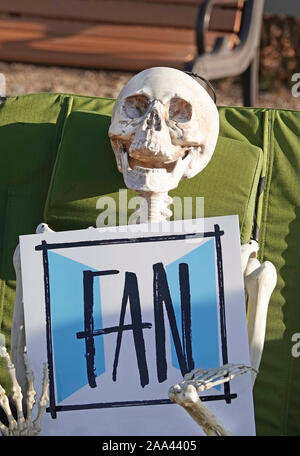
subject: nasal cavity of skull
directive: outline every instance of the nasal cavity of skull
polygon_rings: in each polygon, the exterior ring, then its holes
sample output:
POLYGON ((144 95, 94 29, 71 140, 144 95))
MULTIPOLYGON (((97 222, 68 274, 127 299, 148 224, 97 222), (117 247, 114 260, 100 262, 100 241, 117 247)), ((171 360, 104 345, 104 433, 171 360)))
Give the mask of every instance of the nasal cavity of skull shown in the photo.
POLYGON ((154 127, 154 130, 159 131, 161 130, 161 120, 158 113, 154 110, 153 109, 147 117, 147 128, 149 129, 153 129, 154 127))
POLYGON ((146 96, 142 95, 135 95, 133 96, 127 97, 124 102, 123 109, 127 117, 131 119, 136 119, 142 116, 147 112, 149 104, 149 100, 146 96))
POLYGON ((174 97, 170 100, 169 105, 169 119, 176 122, 181 122, 181 123, 190 121, 192 116, 192 107, 190 103, 183 99, 179 97, 174 97))

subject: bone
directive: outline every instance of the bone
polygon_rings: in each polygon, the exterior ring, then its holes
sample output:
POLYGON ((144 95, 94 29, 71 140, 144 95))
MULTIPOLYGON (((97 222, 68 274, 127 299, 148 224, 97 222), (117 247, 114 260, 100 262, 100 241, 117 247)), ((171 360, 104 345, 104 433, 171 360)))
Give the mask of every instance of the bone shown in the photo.
POLYGON ((38 413, 36 418, 34 422, 33 421, 34 429, 36 435, 40 435, 41 429, 42 418, 46 409, 49 399, 48 392, 49 384, 49 380, 48 367, 47 363, 44 363, 43 370, 42 392, 41 395, 38 405, 38 413))
POLYGON ((50 233, 54 231, 49 227, 49 225, 43 222, 44 223, 41 223, 37 226, 36 230, 36 234, 50 233))
POLYGON ((25 329, 24 316, 24 311, 22 289, 21 258, 20 260, 20 246, 18 245, 15 250, 13 260, 16 276, 16 292, 14 309, 11 332, 11 349, 12 361, 16 369, 17 374, 17 378, 22 390, 25 391, 27 386, 26 383, 26 377, 24 361, 24 351, 26 348, 25 329))
POLYGON ((131 189, 139 192, 146 199, 149 206, 149 222, 163 221, 168 219, 171 215, 165 197, 169 191, 177 187, 181 179, 194 177, 208 164, 213 154, 218 137, 219 127, 219 118, 216 106, 204 88, 191 77, 181 71, 170 68, 150 68, 136 75, 128 82, 119 95, 116 101, 109 130, 109 135, 119 170, 123 173, 126 186, 131 189))
POLYGON ((250 366, 246 366, 242 364, 227 364, 220 367, 208 369, 199 368, 191 371, 185 375, 182 382, 171 387, 169 391, 169 398, 174 402, 182 406, 190 415, 203 429, 207 435, 216 436, 220 436, 231 435, 222 425, 217 418, 202 402, 197 393, 202 392, 221 384, 228 382, 237 376, 247 373, 254 369, 250 366))
POLYGON ((16 379, 15 370, 14 366, 11 361, 9 354, 7 351, 6 347, 0 346, 0 356, 5 359, 6 364, 9 376, 12 384, 11 388, 12 392, 12 398, 16 404, 17 414, 17 422, 14 418, 10 407, 9 401, 4 389, 0 384, 0 403, 6 415, 8 420, 9 426, 7 430, 7 435, 11 435, 19 425, 21 430, 24 422, 24 418, 22 408, 22 396, 21 389, 16 379))
POLYGON ((244 274, 248 264, 250 258, 256 258, 258 250, 259 250, 258 242, 254 240, 251 240, 241 246, 241 256, 242 270, 243 274, 244 274))
POLYGON ((36 390, 35 392, 34 385, 34 375, 28 358, 27 353, 24 354, 24 358, 26 373, 27 382, 26 405, 27 414, 26 419, 27 423, 33 422, 32 421, 32 410, 34 406, 35 402, 36 390))
POLYGON ((217 368, 204 369, 202 368, 195 369, 186 374, 181 385, 191 384, 195 387, 197 391, 201 392, 234 379, 237 375, 242 375, 254 369, 250 366, 247 366, 243 364, 231 364, 229 363, 217 368))
POLYGON ((167 220, 172 214, 171 210, 168 207, 173 201, 171 197, 169 197, 167 193, 142 192, 141 192, 140 195, 145 200, 144 203, 141 207, 140 218, 141 216, 141 222, 154 223, 161 222, 167 220))
POLYGON ((267 320, 267 315, 270 298, 275 288, 277 280, 277 275, 275 267, 271 262, 267 261, 262 264, 256 259, 250 259, 245 272, 245 287, 248 297, 248 332, 250 356, 251 365, 256 370, 252 372, 252 383, 254 384, 259 367, 261 360, 263 351, 267 320))
POLYGON ((10 407, 9 400, 3 387, 0 384, 0 405, 4 411, 6 416, 8 420, 8 428, 3 424, 2 423, 0 427, 2 434, 7 436, 11 434, 14 428, 16 428, 17 424, 14 418, 10 407))
POLYGON ((22 401, 22 394, 20 386, 16 379, 15 368, 5 347, 1 345, 0 350, 0 356, 5 358, 9 375, 12 383, 12 400, 15 402, 17 414, 17 421, 13 416, 9 401, 9 400, 4 389, 0 384, 0 405, 3 409, 6 415, 8 422, 8 427, 0 422, 0 430, 3 436, 35 436, 40 434, 41 430, 41 421, 49 400, 48 395, 49 380, 48 377, 48 368, 47 363, 44 364, 43 375, 42 392, 38 406, 38 411, 36 419, 32 422, 32 409, 35 403, 35 397, 36 393, 33 384, 33 374, 26 353, 24 362, 26 367, 26 373, 28 382, 27 397, 27 415, 25 420, 23 412, 22 401))
MULTIPOLYGON (((24 359, 24 354, 26 351, 26 345, 25 328, 23 299, 21 266, 20 247, 18 244, 13 255, 13 262, 16 275, 16 292, 12 324, 11 333, 11 349, 12 361, 15 367, 17 375, 17 379, 23 392, 27 390, 27 377, 24 359)), ((42 223, 37 226, 36 231, 37 234, 49 233, 54 231, 45 223, 42 223)))
POLYGON ((169 393, 168 393, 170 400, 171 400, 184 408, 189 415, 201 426, 206 435, 211 436, 227 436, 231 435, 220 423, 214 414, 206 407, 200 399, 194 386, 190 384, 183 386, 182 388, 181 385, 175 385, 169 389, 169 393))
POLYGON ((16 372, 15 367, 11 361, 9 356, 7 356, 6 359, 7 367, 9 375, 11 379, 12 387, 11 385, 12 399, 16 405, 17 417, 17 424, 20 431, 22 431, 24 427, 24 423, 25 421, 23 413, 22 401, 23 397, 22 390, 16 378, 16 372))
MULTIPOLYGON (((35 393, 33 382, 33 374, 27 357, 26 348, 24 312, 22 289, 21 260, 20 255, 20 246, 18 245, 15 250, 13 258, 13 262, 16 274, 16 293, 12 325, 11 334, 12 358, 12 362, 7 357, 7 367, 12 383, 12 398, 16 404, 17 413, 18 417, 16 422, 11 412, 9 405, 9 401, 2 387, 0 387, 0 404, 2 404, 8 418, 9 424, 8 430, 5 426, 1 426, 1 432, 5 435, 38 435, 40 432, 40 426, 43 413, 45 409, 48 396, 47 395, 48 382, 45 372, 44 373, 42 400, 38 407, 38 418, 35 424, 32 420, 32 410, 35 403, 35 393), (22 406, 22 390, 24 395, 26 394, 26 401, 27 415, 25 421, 22 406)), ((40 223, 36 229, 37 234, 49 233, 54 231, 45 223, 40 223)))

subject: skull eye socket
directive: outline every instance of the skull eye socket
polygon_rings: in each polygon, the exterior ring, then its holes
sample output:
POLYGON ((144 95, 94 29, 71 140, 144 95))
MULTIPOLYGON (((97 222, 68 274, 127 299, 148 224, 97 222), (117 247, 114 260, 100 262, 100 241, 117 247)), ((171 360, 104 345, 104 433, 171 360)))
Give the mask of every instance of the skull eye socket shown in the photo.
POLYGON ((143 95, 138 95, 134 96, 131 96, 127 98, 126 99, 123 107, 124 111, 127 116, 128 117, 132 119, 138 118, 145 114, 147 110, 149 105, 149 101, 147 97, 143 95))
POLYGON ((191 104, 186 101, 185 100, 178 97, 174 97, 170 100, 169 105, 169 119, 174 121, 181 122, 187 122, 191 119, 192 115, 192 108, 191 104))

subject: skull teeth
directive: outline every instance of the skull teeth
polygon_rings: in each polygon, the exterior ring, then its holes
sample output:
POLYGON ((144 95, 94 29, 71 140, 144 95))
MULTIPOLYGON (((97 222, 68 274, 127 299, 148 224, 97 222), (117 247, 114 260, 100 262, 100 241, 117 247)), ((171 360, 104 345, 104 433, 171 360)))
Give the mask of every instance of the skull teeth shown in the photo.
MULTIPOLYGON (((177 187, 180 180, 181 180, 187 166, 188 166, 192 156, 188 151, 184 158, 179 157, 177 161, 173 164, 172 169, 160 168, 148 168, 136 165, 132 167, 132 163, 130 163, 129 156, 125 146, 118 150, 121 164, 121 168, 124 176, 124 180, 127 187, 136 190, 148 192, 158 192, 160 193, 167 192, 172 189, 177 187)), ((137 160, 136 163, 141 164, 137 160)))
POLYGON ((143 141, 138 141, 137 143, 133 143, 132 146, 135 150, 137 150, 141 151, 141 155, 143 152, 143 150, 147 150, 151 152, 151 153, 155 155, 159 155, 159 153, 164 153, 164 151, 159 144, 153 142, 153 141, 150 140, 145 142, 143 141))
POLYGON ((119 151, 121 160, 122 168, 123 172, 129 172, 133 174, 147 175, 152 174, 150 175, 155 175, 162 174, 160 175, 171 174, 175 175, 182 172, 182 166, 187 167, 191 159, 190 150, 186 150, 184 157, 179 157, 174 164, 171 170, 164 168, 156 168, 138 165, 137 165, 132 168, 129 162, 129 155, 128 148, 126 144, 122 144, 121 150, 119 151))
POLYGON ((167 172, 168 171, 164 168, 145 168, 140 166, 136 166, 133 171, 135 170, 139 173, 149 174, 149 172, 153 173, 154 174, 158 173, 162 174, 166 174, 167 172))
POLYGON ((151 168, 139 166, 134 167, 136 168, 131 168, 128 160, 128 156, 127 152, 123 152, 122 154, 121 152, 121 158, 123 170, 123 172, 125 171, 130 172, 134 174, 141 174, 139 173, 146 174, 152 173, 154 174, 159 173, 163 173, 164 175, 168 171, 164 168, 151 168))

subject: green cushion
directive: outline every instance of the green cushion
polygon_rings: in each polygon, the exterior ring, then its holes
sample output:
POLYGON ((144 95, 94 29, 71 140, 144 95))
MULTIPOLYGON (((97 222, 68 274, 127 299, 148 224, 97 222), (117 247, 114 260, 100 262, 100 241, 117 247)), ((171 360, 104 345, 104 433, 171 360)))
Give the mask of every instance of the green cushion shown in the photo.
POLYGON ((295 342, 292 342, 292 335, 300 332, 300 283, 299 279, 300 261, 300 179, 300 112, 270 110, 268 114, 268 130, 270 134, 265 136, 264 148, 268 153, 268 159, 266 179, 266 192, 262 207, 261 236, 260 247, 264 258, 269 260, 275 264, 278 274, 278 283, 270 303, 268 316, 266 340, 261 369, 255 390, 255 397, 258 432, 270 435, 300 435, 300 359, 292 356, 291 349, 295 342))
POLYGON ((261 261, 269 260, 275 265, 278 275, 278 282, 269 304, 265 345, 259 374, 254 389, 256 423, 258 435, 300 435, 300 359, 292 356, 292 335, 300 332, 299 298, 300 294, 299 269, 300 247, 299 241, 300 225, 300 188, 299 184, 300 162, 300 112, 274 109, 220 108, 221 134, 236 139, 245 141, 262 147, 264 156, 262 175, 265 183, 265 189, 258 199, 257 212, 260 228, 259 257, 261 261))

